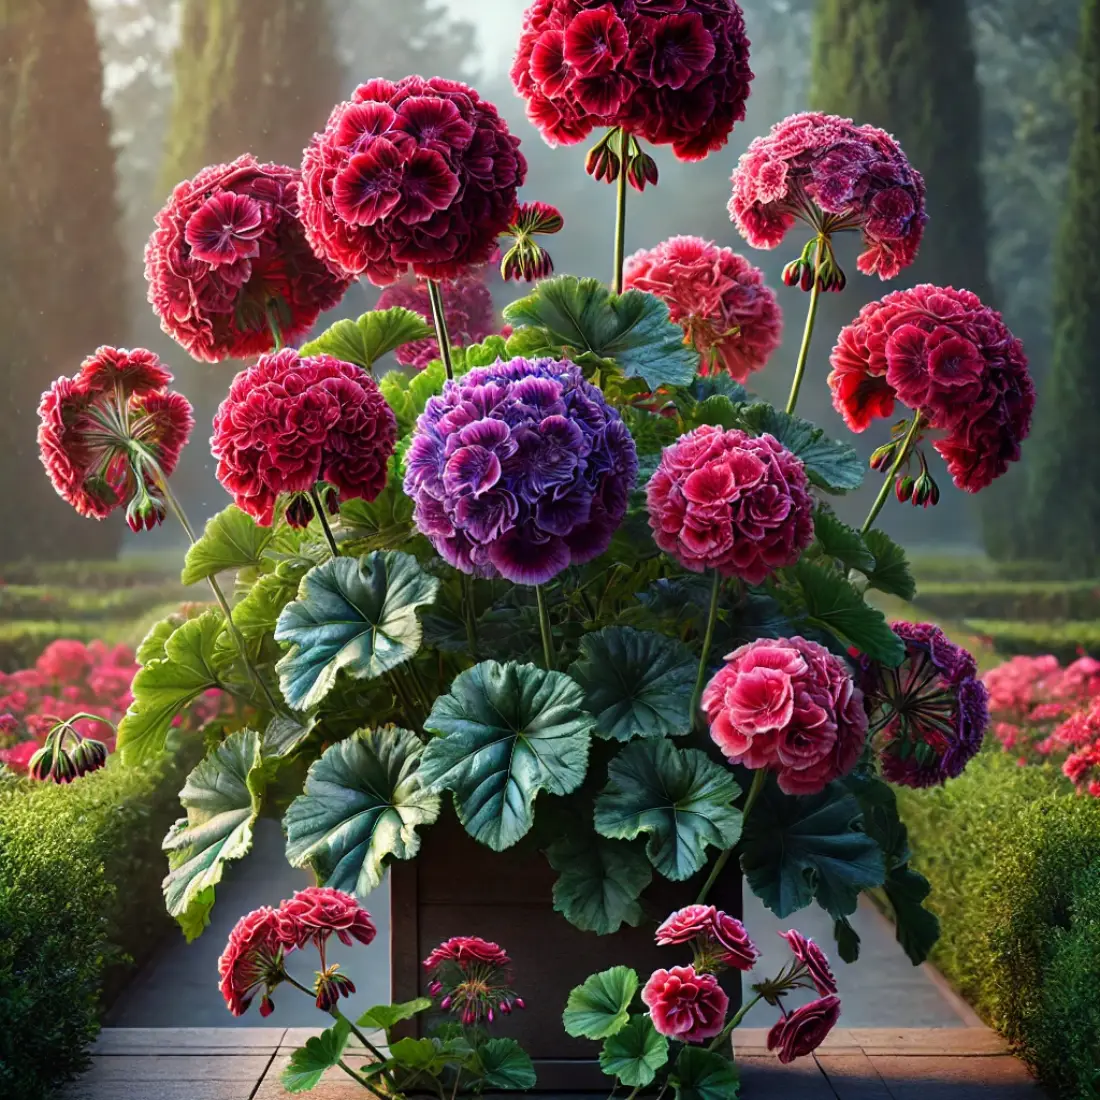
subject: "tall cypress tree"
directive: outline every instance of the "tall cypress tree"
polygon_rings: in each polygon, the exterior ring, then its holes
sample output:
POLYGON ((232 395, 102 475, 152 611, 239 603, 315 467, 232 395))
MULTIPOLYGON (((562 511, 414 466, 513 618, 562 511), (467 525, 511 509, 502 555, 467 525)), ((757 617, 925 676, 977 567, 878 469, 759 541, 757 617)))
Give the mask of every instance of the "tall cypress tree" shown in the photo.
POLYGON ((1081 0, 1080 63, 1077 86, 1077 127, 1071 150, 1067 191, 1055 259, 1054 314, 1054 340, 1050 372, 1041 392, 1033 462, 1032 503, 1033 524, 1043 533, 1035 549, 1062 561, 1071 571, 1094 573, 1100 566, 1100 456, 1096 444, 1096 418, 1100 403, 1100 283, 1095 274, 1100 253, 1100 0, 1081 0))
POLYGON ((41 394, 58 374, 75 374, 82 358, 103 343, 127 343, 114 159, 108 115, 102 103, 103 74, 95 26, 86 0, 68 0, 63 4, 34 4, 19 0, 0 0, 0 297, 0 326, 5 397, 0 423, 5 522, 0 530, 0 560, 112 557, 121 541, 122 520, 99 523, 81 518, 53 494, 37 456, 35 411, 41 394))

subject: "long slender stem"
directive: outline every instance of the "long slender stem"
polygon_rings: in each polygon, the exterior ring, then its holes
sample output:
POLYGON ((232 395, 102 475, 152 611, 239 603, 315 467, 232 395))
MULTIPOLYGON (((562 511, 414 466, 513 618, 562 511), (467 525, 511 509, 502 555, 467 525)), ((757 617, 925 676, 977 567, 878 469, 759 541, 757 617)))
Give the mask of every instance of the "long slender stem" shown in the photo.
MULTIPOLYGON (((736 844, 720 853, 716 859, 713 867, 696 900, 697 905, 703 903, 735 850, 736 844)), ((742 810, 742 828, 755 802, 763 789, 767 776, 767 769, 758 769, 755 774, 742 810)))
POLYGON ((387 1094, 379 1091, 372 1086, 369 1082, 354 1070, 341 1058, 337 1064, 341 1069, 361 1086, 366 1089, 380 1100, 389 1100, 387 1094))
POLYGON ((478 661, 478 645, 476 627, 476 614, 475 593, 473 579, 468 574, 462 573, 462 598, 467 641, 471 656, 474 661, 478 661))
POLYGON ((454 375, 450 340, 444 310, 442 295, 438 282, 428 279, 427 286, 440 353, 447 380, 453 380, 454 375))
POLYGON ((793 414, 798 400, 799 393, 805 372, 815 324, 821 290, 820 291, 819 273, 826 245, 825 239, 819 235, 815 248, 814 271, 814 280, 810 295, 808 311, 794 377, 786 409, 787 414, 793 414))
POLYGON ((535 589, 538 609, 545 667, 551 671, 555 669, 555 661, 548 610, 542 586, 536 584, 535 589))
POLYGON ((331 553, 334 558, 341 556, 339 549, 327 517, 325 508, 315 485, 310 491, 310 496, 313 503, 315 513, 319 520, 331 553))
POLYGON ((689 721, 694 727, 706 680, 706 674, 709 667, 709 656, 716 622, 721 583, 721 577, 716 569, 713 573, 712 589, 707 622, 698 668, 697 677, 689 712, 689 721))
POLYGON ((888 498, 893 487, 898 473, 909 454, 911 448, 921 426, 922 420, 921 414, 917 412, 895 460, 861 529, 861 534, 866 534, 873 526, 888 498))
POLYGON ((620 130, 619 141, 620 166, 617 184, 617 195, 613 279, 613 291, 617 294, 623 293, 623 272, 625 253, 625 237, 627 190, 627 154, 629 139, 625 130, 620 130))
POLYGON ((707 1049, 714 1052, 730 1035, 736 1027, 740 1024, 751 1009, 762 999, 762 995, 757 994, 754 998, 740 1008, 707 1049))

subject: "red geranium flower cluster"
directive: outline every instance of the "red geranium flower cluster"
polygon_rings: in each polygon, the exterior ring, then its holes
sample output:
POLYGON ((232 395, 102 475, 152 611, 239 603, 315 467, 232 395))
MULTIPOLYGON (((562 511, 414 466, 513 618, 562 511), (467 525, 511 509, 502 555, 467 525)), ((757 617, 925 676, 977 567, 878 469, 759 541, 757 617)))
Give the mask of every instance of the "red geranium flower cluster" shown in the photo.
POLYGON ((760 639, 735 650, 704 690, 702 701, 713 740, 730 761, 752 769, 769 768, 776 773, 780 789, 793 796, 819 793, 831 781, 849 772, 862 754, 868 726, 862 691, 856 686, 844 662, 817 643, 796 636, 790 639, 760 639))
POLYGON ((811 1053, 819 1047, 839 1020, 840 1012, 840 998, 833 993, 801 1006, 782 1018, 772 1027, 767 1037, 767 1049, 776 1051, 779 1062, 786 1064, 811 1053))
POLYGON ((349 101, 339 104, 306 151, 303 163, 302 219, 313 250, 350 275, 364 275, 376 285, 389 285, 407 271, 429 279, 457 278, 467 267, 488 263, 516 208, 516 191, 526 177, 526 161, 495 107, 465 84, 436 77, 428 80, 413 75, 395 83, 378 78, 360 86, 349 101))
POLYGON ((212 454, 218 459, 217 476, 237 505, 263 525, 271 525, 280 494, 297 494, 286 516, 293 526, 305 526, 312 517, 313 507, 304 496, 321 481, 335 487, 339 500, 358 498, 373 500, 383 488, 396 438, 396 418, 372 378, 358 367, 326 355, 303 357, 292 348, 259 357, 258 363, 237 374, 213 421, 212 454))
POLYGON ((650 1017, 656 1030, 661 1034, 682 1042, 698 1042, 712 1038, 720 1033, 725 1025, 729 999, 713 974, 697 972, 693 966, 675 966, 668 970, 660 969, 654 972, 642 990, 642 1001, 649 1009, 650 1017))
POLYGON ((695 162, 725 144, 735 123, 743 119, 753 73, 749 66, 749 47, 741 7, 733 0, 614 0, 601 5, 585 0, 537 0, 528 8, 511 76, 516 90, 527 102, 527 115, 549 144, 574 144, 598 127, 620 127, 632 135, 655 144, 671 144, 676 157, 695 162))
MULTIPOLYGON (((756 138, 741 158, 732 178, 733 192, 728 211, 744 238, 756 248, 776 248, 797 219, 803 220, 824 236, 847 230, 861 230, 866 249, 857 261, 860 272, 889 280, 915 259, 926 222, 924 182, 891 135, 870 125, 856 126, 851 120, 818 113, 800 113, 778 122, 768 135, 756 138)), ((807 291, 812 285, 812 263, 805 254, 795 274, 800 277, 809 269, 810 280, 802 284, 807 291)), ((834 278, 825 289, 842 289, 844 277, 834 278)))
POLYGON ((126 520, 133 530, 149 529, 162 521, 166 514, 162 480, 172 473, 194 423, 191 406, 183 396, 167 389, 173 378, 154 353, 144 349, 126 350, 103 346, 85 360, 75 378, 60 377, 42 397, 39 407, 38 441, 41 460, 57 493, 82 515, 102 520, 119 507, 127 507, 126 520))
POLYGON ((792 929, 785 932, 778 933, 787 943, 801 969, 820 996, 835 995, 839 990, 828 958, 816 942, 796 930, 792 929))
POLYGON ((693 904, 674 912, 656 930, 656 943, 662 946, 691 943, 695 954, 693 963, 697 971, 713 972, 721 968, 730 967, 746 972, 752 969, 759 956, 759 952, 742 923, 711 905, 693 904))
POLYGON ((934 442, 958 488, 974 493, 985 487, 1020 457, 1020 444, 1028 434, 1036 397, 1024 351, 997 313, 970 292, 926 284, 893 293, 863 308, 855 322, 843 329, 831 357, 832 369, 829 378, 834 406, 854 432, 863 432, 875 418, 891 416, 896 399, 920 414, 924 425, 945 434, 934 442))
POLYGON ((512 987, 511 961, 506 952, 495 943, 471 936, 452 937, 435 948, 423 962, 429 981, 428 990, 432 997, 440 997, 440 1007, 445 1011, 450 1011, 466 1025, 493 1023, 497 1011, 507 1016, 516 1008, 525 1009, 525 1001, 516 995, 512 987))
POLYGON ((260 354, 277 346, 273 325, 283 341, 293 342, 308 332, 321 312, 339 303, 351 281, 315 256, 307 243, 299 217, 300 172, 287 166, 260 163, 248 154, 227 165, 208 166, 191 180, 180 183, 156 218, 157 227, 147 245, 144 258, 149 300, 165 331, 196 359, 211 362, 260 354))
POLYGON ((734 251, 696 237, 683 236, 671 238, 652 249, 637 252, 627 260, 624 269, 624 287, 654 294, 668 305, 671 319, 685 330, 685 340, 700 352, 699 372, 708 375, 724 369, 737 382, 745 382, 750 374, 763 368, 782 340, 782 317, 775 294, 763 281, 763 273, 734 251))
MULTIPOLYGON (((440 289, 449 339, 454 346, 463 346, 480 342, 496 330, 492 295, 479 274, 467 273, 458 278, 441 282, 440 289)), ((387 289, 380 295, 376 308, 380 311, 400 306, 417 313, 430 323, 433 319, 428 290, 422 280, 408 280, 387 289)), ((440 357, 439 345, 434 336, 399 346, 395 353, 397 361, 402 365, 421 370, 440 357)))
POLYGON ((751 584, 760 584, 772 571, 793 564, 813 538, 813 504, 804 467, 800 460, 769 434, 753 437, 742 431, 703 425, 663 450, 659 466, 647 485, 649 520, 657 545, 692 572, 716 569, 724 576, 736 576, 751 584))

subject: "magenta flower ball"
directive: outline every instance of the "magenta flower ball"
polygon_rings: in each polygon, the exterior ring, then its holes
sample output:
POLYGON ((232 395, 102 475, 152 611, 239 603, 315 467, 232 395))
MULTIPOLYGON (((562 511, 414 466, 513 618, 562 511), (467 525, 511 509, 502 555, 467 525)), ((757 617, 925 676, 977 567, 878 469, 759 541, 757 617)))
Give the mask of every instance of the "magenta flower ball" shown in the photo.
POLYGON ((682 1042, 700 1042, 715 1037, 724 1028, 729 999, 713 974, 696 972, 694 966, 675 966, 667 970, 661 969, 654 972, 642 990, 641 999, 647 1007, 655 1029, 661 1034, 682 1042))

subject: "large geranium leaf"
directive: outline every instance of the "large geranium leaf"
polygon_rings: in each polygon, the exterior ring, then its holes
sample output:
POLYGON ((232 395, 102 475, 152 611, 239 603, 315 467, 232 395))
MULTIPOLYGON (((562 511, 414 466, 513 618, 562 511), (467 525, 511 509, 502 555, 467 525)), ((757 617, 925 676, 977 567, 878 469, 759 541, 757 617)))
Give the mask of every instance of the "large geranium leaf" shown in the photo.
POLYGON ((849 915, 855 910, 860 891, 882 885, 885 875, 883 853, 879 845, 865 832, 862 808, 854 795, 835 782, 818 795, 794 797, 782 794, 771 780, 749 814, 742 845, 741 865, 752 891, 781 919, 815 901, 835 918, 849 915))
POLYGON ((355 1023, 361 1029, 378 1030, 388 1033, 396 1024, 412 1018, 421 1013, 429 1010, 434 1006, 431 998, 419 998, 395 1004, 377 1005, 366 1010, 355 1023))
POLYGON ((287 857, 292 866, 312 866, 321 883, 362 897, 380 884, 386 862, 391 858, 408 859, 415 857, 420 843, 416 828, 436 821, 440 806, 438 796, 425 790, 421 771, 423 746, 414 734, 404 729, 361 730, 350 738, 330 746, 308 771, 303 792, 287 809, 284 820, 287 837, 287 857))
POLYGON ((570 991, 563 1017, 564 1030, 571 1036, 599 1040, 615 1035, 628 1025, 629 1009, 639 985, 638 975, 631 968, 620 965, 589 976, 584 983, 570 991))
POLYGON ((482 1043, 477 1049, 477 1060, 484 1075, 484 1084, 488 1089, 517 1090, 523 1091, 533 1088, 536 1082, 536 1073, 530 1058, 515 1039, 495 1038, 482 1043))
POLYGON ((584 708, 583 693, 577 684, 563 673, 543 670, 536 665, 485 661, 459 674, 448 693, 437 700, 424 726, 438 736, 427 745, 421 769, 424 782, 436 790, 451 789, 457 814, 470 835, 498 852, 512 846, 529 831, 533 822, 533 803, 540 789, 560 796, 575 790, 585 777, 593 718, 584 708))
POLYGON ((605 1074, 616 1078, 626 1087, 644 1087, 652 1083, 658 1070, 667 1063, 669 1050, 668 1038, 657 1032, 649 1015, 633 1016, 622 1030, 605 1040, 599 1059, 601 1068, 605 1074))
POLYGON ((165 647, 168 639, 184 621, 178 614, 173 614, 159 621, 151 627, 137 648, 135 659, 140 666, 145 667, 153 661, 165 658, 165 647))
POLYGON ((413 657, 421 645, 422 629, 417 609, 433 602, 440 582, 423 571, 413 556, 395 551, 375 551, 358 560, 337 557, 311 569, 302 580, 297 600, 288 605, 279 617, 275 633, 276 640, 292 645, 291 651, 278 662, 280 684, 287 703, 298 710, 316 705, 332 689, 340 669, 359 679, 376 677, 413 657))
POLYGON ((128 765, 139 764, 149 760, 163 750, 166 736, 175 716, 203 693, 219 686, 222 663, 217 651, 218 637, 225 625, 220 611, 211 609, 177 627, 164 641, 164 657, 150 660, 136 675, 132 684, 133 700, 119 726, 117 743, 123 762, 128 765))
POLYGON ((401 307, 394 307, 388 310, 366 312, 355 321, 349 319, 339 320, 319 336, 302 347, 301 354, 305 356, 324 354, 357 365, 369 371, 382 356, 407 343, 434 336, 434 330, 420 314, 401 307))
POLYGON ((814 531, 819 550, 824 557, 839 562, 847 569, 856 569, 865 573, 874 568, 875 559, 860 532, 842 522, 829 507, 823 505, 816 510, 814 516, 814 531))
POLYGON ((636 927, 644 917, 639 898, 652 879, 652 869, 644 853, 626 842, 587 835, 576 839, 566 838, 555 842, 546 851, 547 859, 560 874, 553 888, 554 908, 577 928, 602 935, 616 932, 624 924, 636 927))
POLYGON ((162 885, 168 912, 178 919, 191 941, 207 923, 215 889, 227 862, 243 857, 251 849, 253 825, 259 813, 264 777, 259 735, 250 729, 233 733, 191 771, 179 796, 187 815, 173 825, 162 844, 168 854, 170 870, 162 885))
POLYGON ((399 460, 394 456, 390 458, 387 485, 374 500, 353 499, 340 504, 341 525, 348 531, 349 543, 353 543, 358 553, 395 547, 407 541, 415 531, 412 519, 414 503, 402 490, 399 460))
POLYGON ((690 730, 690 702, 697 671, 697 662, 690 650, 676 639, 657 633, 637 631, 628 627, 609 627, 582 638, 579 657, 569 671, 585 692, 585 706, 596 717, 596 734, 607 739, 627 741, 634 737, 655 738, 685 734, 690 730))
POLYGON ((282 1085, 288 1093, 294 1094, 311 1090, 317 1086, 326 1071, 340 1063, 350 1035, 350 1021, 341 1017, 334 1025, 317 1036, 310 1037, 303 1047, 298 1048, 292 1053, 289 1063, 281 1074, 282 1085))
POLYGON ((235 505, 230 505, 207 521, 203 534, 187 551, 181 578, 183 584, 190 585, 230 569, 241 569, 258 566, 262 560, 264 551, 275 536, 275 527, 263 527, 235 505))
POLYGON ((700 1047, 687 1046, 681 1050, 670 1078, 677 1100, 734 1100, 738 1093, 739 1078, 735 1065, 720 1053, 700 1047))
POLYGON ((916 594, 916 585, 904 549, 877 528, 872 528, 865 536, 866 543, 874 558, 873 568, 867 573, 869 587, 897 596, 904 600, 912 600, 916 594))
POLYGON ((379 380, 379 388, 393 411, 398 423, 399 434, 403 439, 412 431, 418 417, 424 410, 429 399, 441 393, 446 377, 442 361, 436 361, 410 377, 401 371, 389 371, 379 380))
POLYGON ((264 731, 261 741, 262 753, 266 759, 275 760, 288 756, 311 735, 317 723, 316 717, 301 719, 297 716, 289 714, 276 714, 270 721, 264 731))
POLYGON ((568 353, 573 359, 597 366, 615 363, 627 378, 642 378, 651 390, 664 386, 681 386, 692 382, 698 363, 698 353, 684 342, 683 330, 670 319, 668 307, 655 296, 632 290, 617 296, 596 279, 565 275, 540 282, 531 294, 505 307, 505 319, 514 326, 531 326, 545 339, 547 353, 568 353))
POLYGON ((740 792, 729 771, 709 760, 701 750, 678 748, 666 740, 631 742, 608 765, 609 783, 595 801, 595 823, 597 831, 607 838, 631 840, 643 833, 648 834, 646 853, 658 872, 677 882, 695 875, 705 864, 708 844, 724 850, 735 845, 741 833, 741 813, 732 804, 740 792))

